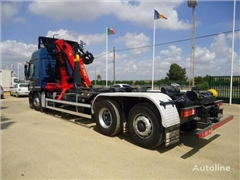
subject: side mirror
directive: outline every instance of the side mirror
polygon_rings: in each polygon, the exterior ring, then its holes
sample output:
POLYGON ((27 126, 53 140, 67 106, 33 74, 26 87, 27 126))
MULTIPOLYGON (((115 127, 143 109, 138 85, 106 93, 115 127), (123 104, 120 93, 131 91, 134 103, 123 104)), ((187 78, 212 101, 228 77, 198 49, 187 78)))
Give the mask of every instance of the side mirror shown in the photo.
POLYGON ((24 67, 24 75, 26 80, 28 80, 29 76, 29 67, 28 69, 29 65, 27 64, 25 64, 24 67))
POLYGON ((20 83, 20 80, 18 78, 14 78, 14 83, 20 83))

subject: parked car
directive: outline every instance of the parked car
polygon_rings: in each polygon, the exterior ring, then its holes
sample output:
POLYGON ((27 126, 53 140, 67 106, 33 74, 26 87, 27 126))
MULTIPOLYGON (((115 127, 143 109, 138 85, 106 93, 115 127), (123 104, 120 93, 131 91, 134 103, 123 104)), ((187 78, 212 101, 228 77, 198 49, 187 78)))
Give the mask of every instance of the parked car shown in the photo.
POLYGON ((117 87, 128 88, 133 87, 131 85, 127 84, 114 84, 109 87, 117 87))
POLYGON ((180 85, 176 83, 172 83, 171 86, 175 87, 179 87, 180 85))
POLYGON ((17 83, 19 84, 15 84, 12 88, 11 86, 10 95, 13 96, 17 96, 15 97, 23 96, 27 96, 29 95, 28 84, 29 83, 17 83))
POLYGON ((114 89, 118 91, 118 90, 122 91, 120 90, 130 92, 134 91, 134 92, 138 91, 138 89, 128 84, 114 84, 110 86, 110 89, 114 89))
POLYGON ((0 93, 1 99, 4 99, 4 90, 2 86, 0 84, 0 93))

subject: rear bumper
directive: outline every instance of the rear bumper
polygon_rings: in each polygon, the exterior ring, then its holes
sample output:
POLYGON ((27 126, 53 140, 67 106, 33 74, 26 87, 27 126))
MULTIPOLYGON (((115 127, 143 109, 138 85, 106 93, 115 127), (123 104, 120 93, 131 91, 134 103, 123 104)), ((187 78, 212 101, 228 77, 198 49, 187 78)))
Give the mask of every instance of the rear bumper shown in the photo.
POLYGON ((19 91, 16 93, 20 96, 28 96, 29 94, 29 92, 25 92, 19 91))
POLYGON ((196 134, 198 138, 203 138, 211 134, 212 132, 213 131, 226 123, 232 120, 234 117, 235 116, 231 115, 230 116, 223 118, 221 121, 214 123, 207 127, 197 132, 196 134))
MULTIPOLYGON (((232 115, 229 116, 222 119, 222 120, 215 123, 213 123, 205 128, 197 131, 195 134, 194 138, 200 139, 204 138, 209 135, 216 129, 228 122, 232 120, 235 117, 232 115)), ((165 128, 165 145, 166 147, 173 144, 177 143, 179 140, 180 133, 179 126, 177 125, 167 128, 165 128)))

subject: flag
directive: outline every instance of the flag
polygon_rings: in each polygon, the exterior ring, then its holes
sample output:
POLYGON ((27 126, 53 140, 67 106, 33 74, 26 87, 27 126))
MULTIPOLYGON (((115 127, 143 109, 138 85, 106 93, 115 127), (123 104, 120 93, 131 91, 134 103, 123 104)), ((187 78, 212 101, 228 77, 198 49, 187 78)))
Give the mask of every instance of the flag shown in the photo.
POLYGON ((80 41, 80 45, 82 45, 82 46, 87 44, 83 41, 81 39, 80 41))
POLYGON ((110 35, 111 35, 115 34, 114 29, 110 28, 107 29, 107 34, 110 35))
POLYGON ((162 19, 166 19, 168 18, 158 12, 156 9, 154 12, 154 20, 157 19, 164 18, 162 19))

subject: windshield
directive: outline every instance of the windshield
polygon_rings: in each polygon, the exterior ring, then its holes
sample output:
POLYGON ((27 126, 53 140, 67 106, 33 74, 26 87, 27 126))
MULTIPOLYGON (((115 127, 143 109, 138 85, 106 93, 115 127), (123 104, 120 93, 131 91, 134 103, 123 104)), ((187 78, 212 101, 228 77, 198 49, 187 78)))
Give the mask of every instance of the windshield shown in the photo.
POLYGON ((28 87, 28 84, 20 84, 20 87, 28 87))

